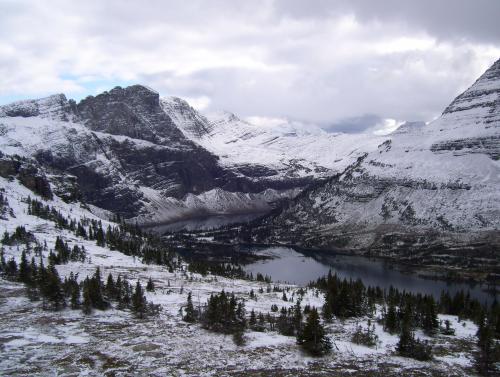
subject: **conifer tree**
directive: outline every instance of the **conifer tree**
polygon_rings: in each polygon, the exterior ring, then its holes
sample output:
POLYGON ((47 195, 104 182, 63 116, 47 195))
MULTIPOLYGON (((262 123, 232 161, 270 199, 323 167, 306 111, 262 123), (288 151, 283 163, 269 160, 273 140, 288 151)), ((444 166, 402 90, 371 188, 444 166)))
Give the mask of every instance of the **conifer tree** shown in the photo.
POLYGON ((136 315, 139 318, 144 318, 146 311, 146 301, 143 289, 138 279, 136 285, 135 290, 132 296, 132 310, 136 315))
POLYGON ((6 263, 5 272, 6 276, 10 279, 16 279, 18 274, 18 267, 16 262, 13 257, 6 263))
POLYGON ((95 230, 94 237, 95 235, 96 243, 97 245, 103 247, 106 245, 105 235, 103 230, 101 221, 99 221, 97 230, 95 230))
POLYGON ((27 251, 23 250, 21 256, 21 260, 19 266, 19 270, 18 275, 19 281, 20 281, 26 284, 30 284, 31 276, 30 267, 26 256, 26 252, 27 251))
POLYGON ((84 282, 83 287, 83 298, 82 309, 83 313, 89 315, 92 311, 92 303, 90 291, 90 286, 88 277, 87 277, 84 282))
POLYGON ((109 304, 104 300, 103 293, 103 283, 101 279, 100 267, 97 267, 95 272, 92 278, 88 280, 90 298, 92 307, 96 308, 100 310, 106 310, 109 304))
POLYGON ((250 314, 249 325, 253 329, 257 322, 257 318, 254 310, 253 308, 250 314))
POLYGON ((401 327, 401 331, 396 349, 400 355, 410 357, 412 353, 415 340, 412 328, 411 327, 411 318, 409 314, 405 313, 402 323, 401 327))
POLYGON ((392 334, 396 333, 399 329, 398 319, 397 315, 396 308, 391 299, 388 306, 387 311, 387 312, 385 316, 385 320, 384 327, 386 331, 392 334))
POLYGON ((114 281, 113 276, 111 273, 109 273, 107 279, 106 288, 106 292, 109 298, 116 299, 116 292, 117 288, 114 281))
POLYGON ((297 339, 297 343, 303 347, 307 352, 314 356, 320 356, 328 353, 331 349, 331 342, 325 334, 325 331, 320 322, 318 313, 316 308, 312 308, 307 318, 303 331, 298 334, 297 339))
POLYGON ((437 310, 435 302, 432 296, 429 296, 424 304, 423 322, 422 324, 423 330, 427 333, 425 334, 431 335, 435 334, 439 326, 439 322, 437 316, 437 310))
POLYGON ((497 375, 496 363, 500 362, 500 346, 494 340, 494 330, 492 324, 483 316, 480 322, 479 327, 477 332, 479 352, 476 355, 474 364, 476 369, 481 375, 488 376, 492 376, 497 375))
POLYGON ((37 287, 38 277, 38 269, 36 265, 34 257, 32 257, 31 262, 29 267, 30 273, 30 278, 28 282, 26 283, 28 290, 28 297, 33 301, 37 301, 39 298, 37 287))
POLYGON ((56 268, 55 268, 54 264, 49 264, 41 287, 42 293, 47 299, 51 303, 53 310, 59 310, 65 305, 65 301, 62 289, 62 283, 56 268))
POLYGON ((2 248, 4 247, 0 248, 0 271, 4 271, 6 270, 6 266, 7 264, 5 259, 4 248, 2 248))
POLYGON ((72 309, 78 309, 80 306, 80 288, 78 284, 78 283, 72 285, 70 295, 70 304, 72 309))
POLYGON ((282 299, 284 301, 288 301, 288 299, 286 294, 283 290, 282 299))
POLYGON ((303 318, 300 298, 294 306, 293 311, 293 321, 294 329, 296 334, 300 333, 302 330, 302 318, 303 318))
POLYGON ((151 276, 148 281, 146 286, 146 290, 149 292, 153 292, 155 289, 154 283, 153 282, 151 278, 151 276))
POLYGON ((185 313, 185 317, 184 315, 183 320, 190 323, 195 322, 196 318, 196 313, 193 305, 191 292, 189 292, 187 298, 187 303, 185 313))

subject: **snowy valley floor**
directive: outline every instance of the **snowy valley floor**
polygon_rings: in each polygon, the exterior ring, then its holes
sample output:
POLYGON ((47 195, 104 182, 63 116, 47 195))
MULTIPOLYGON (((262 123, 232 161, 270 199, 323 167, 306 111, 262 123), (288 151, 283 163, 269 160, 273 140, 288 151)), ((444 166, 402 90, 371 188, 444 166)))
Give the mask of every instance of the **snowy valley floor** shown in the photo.
MULTIPOLYGON (((185 304, 187 292, 192 291, 196 302, 198 298, 203 302, 211 292, 222 290, 233 291, 239 296, 248 298, 246 302, 247 311, 253 309, 268 312, 271 305, 294 305, 281 300, 281 293, 257 294, 257 301, 249 298, 249 289, 258 290, 258 283, 217 278, 203 279, 197 275, 192 281, 179 273, 169 273, 158 267, 137 265, 107 268, 102 272, 125 273, 131 279, 145 281, 152 276, 157 286, 155 293, 148 293, 148 300, 162 304, 163 309, 159 316, 142 320, 137 319, 128 312, 118 310, 96 311, 86 317, 82 312, 67 309, 57 313, 43 311, 40 304, 34 305, 24 296, 22 284, 0 281, 0 347, 1 353, 0 374, 14 376, 45 376, 49 375, 72 376, 127 375, 136 376, 237 376, 254 375, 303 376, 322 375, 371 376, 383 375, 434 376, 470 376, 470 356, 461 352, 470 349, 476 329, 470 322, 463 322, 465 327, 456 323, 456 318, 449 317, 457 331, 456 337, 441 336, 435 339, 441 349, 433 362, 423 362, 392 356, 397 337, 386 334, 378 323, 375 328, 382 343, 375 349, 353 344, 349 341, 358 321, 333 322, 327 330, 335 344, 332 354, 322 358, 311 358, 304 354, 295 343, 295 339, 274 333, 246 332, 247 345, 241 347, 235 346, 231 337, 205 331, 196 324, 188 324, 182 321, 178 310, 185 304)), ((322 301, 309 289, 302 303, 319 306, 322 301)), ((83 266, 70 266, 81 271, 83 266)))

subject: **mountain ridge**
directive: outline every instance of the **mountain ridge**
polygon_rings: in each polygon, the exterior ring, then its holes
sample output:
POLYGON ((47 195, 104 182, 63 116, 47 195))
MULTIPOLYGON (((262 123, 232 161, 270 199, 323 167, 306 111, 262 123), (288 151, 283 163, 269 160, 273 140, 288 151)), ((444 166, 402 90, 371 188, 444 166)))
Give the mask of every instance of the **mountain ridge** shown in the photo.
POLYGON ((259 242, 295 244, 304 247, 340 250, 377 255, 395 255, 399 258, 421 258, 423 254, 456 252, 475 257, 488 256, 496 265, 500 248, 500 207, 499 203, 500 167, 498 156, 500 149, 500 125, 498 121, 500 97, 499 60, 468 89, 448 106, 440 118, 428 124, 410 127, 386 136, 386 140, 338 175, 303 191, 298 197, 264 220, 264 225, 256 225, 255 236, 259 242), (486 93, 482 90, 485 86, 492 89, 486 93))

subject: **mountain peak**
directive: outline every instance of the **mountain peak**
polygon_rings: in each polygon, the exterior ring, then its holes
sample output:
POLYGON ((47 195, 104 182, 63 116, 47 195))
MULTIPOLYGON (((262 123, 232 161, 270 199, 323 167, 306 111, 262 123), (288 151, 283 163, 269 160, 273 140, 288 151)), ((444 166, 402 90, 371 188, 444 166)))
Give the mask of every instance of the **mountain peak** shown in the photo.
POLYGON ((61 120, 65 118, 69 109, 69 104, 65 95, 61 93, 38 99, 33 99, 17 101, 0 107, 0 117, 36 117, 49 118, 59 120, 61 120))
POLYGON ((500 120, 500 58, 482 75, 476 81, 471 87, 455 98, 453 102, 443 111, 443 117, 452 114, 462 114, 468 118, 476 116, 481 116, 485 118, 484 121, 487 123, 500 120))
POLYGON ((242 121, 240 118, 233 113, 225 110, 219 110, 217 111, 216 111, 205 114, 206 118, 212 123, 229 122, 238 122, 242 121))
POLYGON ((159 93, 143 85, 134 85, 124 88, 118 86, 96 96, 90 96, 77 103, 77 116, 92 130, 137 138, 159 143, 183 139, 183 135, 178 128, 174 125, 172 120, 163 110, 160 103, 159 93))
POLYGON ((197 140, 210 133, 211 129, 210 125, 207 119, 188 104, 188 102, 178 97, 169 96, 171 97, 160 98, 160 105, 162 109, 170 118, 174 123, 183 133, 186 137, 197 140))

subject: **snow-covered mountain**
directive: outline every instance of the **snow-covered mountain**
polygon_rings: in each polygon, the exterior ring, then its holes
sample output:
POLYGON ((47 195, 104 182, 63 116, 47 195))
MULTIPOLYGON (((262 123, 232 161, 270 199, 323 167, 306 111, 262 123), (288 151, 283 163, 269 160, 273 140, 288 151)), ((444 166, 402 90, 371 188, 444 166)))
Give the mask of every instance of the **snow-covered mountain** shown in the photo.
POLYGON ((400 254, 434 247, 438 249, 455 248, 481 250, 497 258, 500 243, 500 59, 470 87, 447 107, 440 118, 428 124, 407 124, 398 131, 385 137, 376 150, 368 151, 344 171, 322 184, 308 189, 267 220, 266 232, 272 235, 266 239, 308 246, 387 253, 388 249, 400 254))
MULTIPOLYGON (((126 88, 117 88, 94 97, 87 97, 78 104, 61 94, 37 100, 22 101, 0 107, 0 147, 7 160, 13 155, 31 158, 55 176, 72 176, 76 181, 80 192, 86 202, 144 223, 171 221, 212 214, 228 214, 269 210, 276 200, 296 194, 297 190, 311 182, 312 177, 282 177, 266 166, 229 167, 220 164, 217 156, 183 134, 189 126, 183 113, 186 104, 179 99, 180 106, 176 106, 174 101, 170 101, 171 107, 167 109, 165 101, 161 101, 157 92, 143 86, 136 85, 126 88)), ((201 133, 208 120, 193 111, 192 131, 198 127, 201 133)))
POLYGON ((316 126, 283 120, 282 124, 264 125, 256 125, 240 119, 236 115, 226 111, 215 112, 203 115, 192 108, 187 102, 175 97, 162 98, 162 107, 186 137, 195 142, 219 157, 222 164, 245 174, 259 166, 265 171, 267 177, 274 177, 275 179, 305 177, 324 178, 343 170, 365 152, 375 150, 382 139, 376 135, 360 134, 330 133, 316 126))
POLYGON ((61 94, 38 100, 23 101, 0 107, 0 146, 3 153, 0 169, 16 154, 28 159, 46 171, 51 186, 65 188, 64 181, 74 182, 75 190, 88 203, 146 224, 174 221, 209 215, 254 213, 268 211, 287 198, 293 198, 306 187, 310 187, 267 222, 273 227, 273 240, 316 246, 332 246, 350 249, 383 249, 439 242, 464 244, 498 238, 499 217, 498 194, 499 175, 500 65, 498 61, 469 89, 453 101, 440 118, 431 123, 407 122, 389 136, 358 134, 328 133, 319 128, 286 121, 276 125, 254 125, 228 112, 201 114, 180 98, 160 98, 158 93, 141 85, 114 89, 76 103, 61 94))

